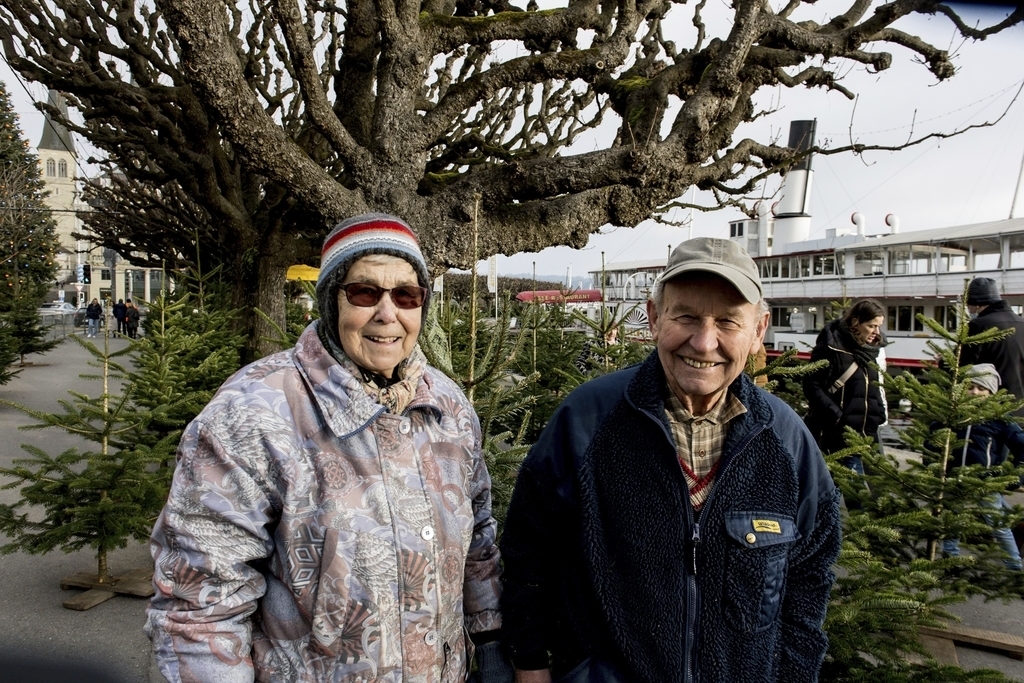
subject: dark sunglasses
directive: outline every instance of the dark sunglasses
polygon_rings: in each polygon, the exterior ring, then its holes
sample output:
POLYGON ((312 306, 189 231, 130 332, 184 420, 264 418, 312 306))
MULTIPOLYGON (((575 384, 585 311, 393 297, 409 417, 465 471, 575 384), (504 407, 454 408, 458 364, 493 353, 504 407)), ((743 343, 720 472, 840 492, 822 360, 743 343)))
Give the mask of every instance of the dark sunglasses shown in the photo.
POLYGON ((427 289, 421 286, 407 285, 387 289, 368 283, 355 282, 341 285, 340 289, 344 291, 348 302, 354 306, 361 307, 372 307, 378 304, 384 293, 390 293, 394 305, 400 309, 412 309, 419 308, 423 305, 428 293, 427 289))

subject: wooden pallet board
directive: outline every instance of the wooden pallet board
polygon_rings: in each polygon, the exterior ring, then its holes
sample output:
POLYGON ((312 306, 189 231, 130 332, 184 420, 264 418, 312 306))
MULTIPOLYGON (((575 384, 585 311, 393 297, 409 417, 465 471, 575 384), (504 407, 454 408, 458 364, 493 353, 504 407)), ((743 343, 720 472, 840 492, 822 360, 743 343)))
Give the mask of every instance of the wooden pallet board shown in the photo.
POLYGON ((99 583, 95 574, 88 572, 79 572, 62 578, 60 584, 61 589, 80 588, 86 589, 83 593, 63 601, 64 608, 80 611, 88 610, 118 595, 130 595, 140 597, 151 597, 154 593, 152 582, 153 569, 147 568, 137 568, 120 575, 111 577, 107 582, 99 583))
POLYGON ((1011 634, 970 627, 954 623, 949 623, 946 628, 919 627, 918 632, 923 636, 932 636, 949 640, 955 642, 998 651, 1014 659, 1024 660, 1024 638, 1011 634))
POLYGON ((138 568, 117 576, 110 577, 110 582, 99 583, 95 574, 88 572, 80 572, 64 577, 60 583, 61 589, 77 588, 92 589, 142 597, 151 597, 154 593, 152 582, 152 569, 138 568))
POLYGON ((948 638, 929 635, 920 634, 919 637, 921 643, 933 658, 941 665, 950 665, 959 667, 959 663, 954 642, 948 638))
POLYGON ((63 606, 68 609, 79 611, 84 611, 115 597, 117 594, 111 591, 99 589, 90 589, 64 601, 63 606))

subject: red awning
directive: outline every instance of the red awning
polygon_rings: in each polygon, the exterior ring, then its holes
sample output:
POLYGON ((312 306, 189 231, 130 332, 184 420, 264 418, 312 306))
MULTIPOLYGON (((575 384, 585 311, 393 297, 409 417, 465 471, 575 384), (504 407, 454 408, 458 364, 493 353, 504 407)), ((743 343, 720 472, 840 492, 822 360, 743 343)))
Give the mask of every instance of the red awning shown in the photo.
POLYGON ((517 300, 528 303, 534 301, 535 295, 537 303, 583 303, 598 302, 602 301, 601 290, 579 289, 568 292, 557 290, 528 291, 522 292, 516 295, 517 300))
MULTIPOLYGON (((900 358, 886 357, 886 363, 888 367, 914 368, 919 369, 925 367, 921 359, 909 358, 900 358)), ((780 350, 769 349, 766 351, 768 358, 775 358, 783 354, 780 350)), ((798 352, 796 356, 799 360, 810 361, 811 352, 798 352)))

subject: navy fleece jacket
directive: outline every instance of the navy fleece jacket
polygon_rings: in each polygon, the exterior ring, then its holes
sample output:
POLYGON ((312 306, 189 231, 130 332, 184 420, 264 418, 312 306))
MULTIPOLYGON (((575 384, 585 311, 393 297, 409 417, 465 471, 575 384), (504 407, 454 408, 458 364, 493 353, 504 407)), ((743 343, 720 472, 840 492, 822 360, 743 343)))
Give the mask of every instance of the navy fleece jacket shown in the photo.
POLYGON ((822 626, 833 580, 831 568, 840 548, 839 497, 820 453, 800 419, 787 406, 742 375, 730 388, 749 411, 731 421, 714 489, 696 521, 664 414, 665 377, 655 351, 643 364, 593 380, 574 391, 557 410, 521 468, 500 547, 504 558, 503 635, 518 669, 552 668, 556 679, 592 656, 610 662, 632 681, 647 683, 815 681, 828 644, 822 626))

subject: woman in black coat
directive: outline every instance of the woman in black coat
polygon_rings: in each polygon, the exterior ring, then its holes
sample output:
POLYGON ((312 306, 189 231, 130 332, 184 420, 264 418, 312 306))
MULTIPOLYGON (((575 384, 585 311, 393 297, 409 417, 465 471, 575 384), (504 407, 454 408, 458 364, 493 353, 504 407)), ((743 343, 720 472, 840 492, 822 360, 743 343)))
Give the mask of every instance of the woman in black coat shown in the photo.
MULTIPOLYGON (((828 366, 806 376, 802 384, 809 408, 806 422, 823 452, 833 452, 845 448, 844 427, 849 426, 861 434, 877 439, 878 427, 886 421, 886 407, 880 385, 877 366, 879 350, 885 344, 882 328, 885 318, 881 305, 869 298, 854 303, 841 319, 827 324, 818 337, 811 357, 812 361, 828 359, 828 366)), ((863 474, 863 465, 859 456, 850 456, 843 463, 863 474)))

